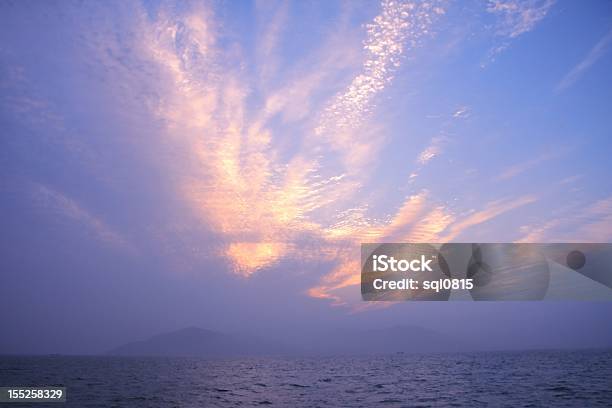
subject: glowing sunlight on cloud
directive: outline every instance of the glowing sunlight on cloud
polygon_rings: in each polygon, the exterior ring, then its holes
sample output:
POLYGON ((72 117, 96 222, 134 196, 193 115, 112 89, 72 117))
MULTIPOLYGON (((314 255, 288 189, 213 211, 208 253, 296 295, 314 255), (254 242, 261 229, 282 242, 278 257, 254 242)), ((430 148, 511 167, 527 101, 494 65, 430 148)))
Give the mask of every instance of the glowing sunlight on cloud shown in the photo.
MULTIPOLYGON (((303 292, 339 305, 354 305, 359 296, 360 242, 442 242, 468 238, 475 227, 509 215, 541 199, 546 193, 518 191, 513 195, 505 188, 523 181, 521 176, 542 163, 558 165, 557 154, 544 154, 501 169, 494 151, 507 127, 475 98, 455 94, 460 88, 447 90, 436 77, 437 51, 435 40, 439 30, 449 29, 452 3, 386 0, 358 11, 352 4, 327 11, 337 24, 325 24, 308 33, 318 37, 307 45, 290 43, 301 39, 292 34, 296 10, 309 10, 307 3, 256 4, 254 30, 239 31, 236 21, 226 22, 214 3, 158 4, 120 3, 121 18, 100 19, 98 30, 88 30, 83 18, 73 18, 78 32, 82 31, 86 66, 94 55, 97 63, 85 76, 100 79, 100 92, 118 104, 101 110, 100 117, 116 115, 122 141, 111 140, 116 128, 105 129, 100 137, 129 157, 154 173, 146 183, 164 184, 153 193, 164 192, 163 217, 145 221, 148 237, 169 253, 170 261, 198 264, 197 270, 206 270, 201 253, 224 263, 233 275, 253 281, 261 271, 285 267, 284 261, 298 263, 316 276, 303 292), (118 37, 114 24, 129 27, 129 33, 118 37), (241 44, 241 36, 254 35, 252 43, 241 44), (478 126, 481 118, 495 128, 478 126)), ((520 2, 498 0, 479 5, 479 12, 495 20, 493 37, 504 43, 531 31, 546 16, 554 3, 548 0, 520 2)), ((36 201, 89 229, 98 240, 121 248, 131 248, 127 239, 95 212, 52 188, 40 185, 34 189, 36 201)), ((68 132, 59 107, 27 91, 20 81, 10 81, 20 85, 14 95, 1 101, 25 117, 35 116, 56 133, 68 132)), ((591 205, 577 230, 582 234, 606 239, 612 208, 608 198, 591 205)), ((559 216, 516 230, 521 241, 545 239, 577 218, 559 216)), ((87 165, 116 163, 99 161, 95 142, 64 136, 64 143, 87 165), (71 140, 82 140, 83 149, 71 140)), ((569 74, 569 85, 602 56, 610 40, 606 37, 577 75, 569 74)), ((112 191, 112 170, 101 165, 93 171, 112 191)), ((90 3, 80 12, 114 16, 100 4, 90 3)), ((467 82, 470 90, 488 88, 467 82)), ((577 174, 575 169, 554 176, 577 174)))
MULTIPOLYGON (((324 45, 317 55, 312 73, 289 76, 279 88, 265 87, 259 108, 250 106, 248 101, 253 92, 238 65, 226 66, 217 43, 220 33, 212 10, 202 7, 178 12, 161 7, 155 20, 141 19, 143 57, 155 62, 159 70, 161 96, 151 110, 166 126, 163 143, 186 159, 179 162, 169 160, 166 164, 177 180, 177 190, 204 226, 220 234, 222 251, 237 275, 248 277, 261 269, 271 267, 286 257, 310 259, 313 252, 301 249, 294 243, 306 235, 319 241, 318 256, 335 264, 316 286, 308 290, 310 296, 333 299, 337 305, 347 302, 337 291, 359 283, 359 242, 388 240, 403 241, 434 241, 453 238, 465 229, 532 201, 525 199, 504 203, 497 203, 460 221, 447 206, 436 202, 427 190, 408 196, 390 218, 369 217, 367 202, 359 196, 359 189, 368 181, 364 169, 376 160, 384 138, 371 121, 379 95, 390 85, 406 51, 418 46, 433 30, 432 25, 445 11, 434 3, 385 1, 381 3, 379 14, 366 26, 361 61, 354 61, 356 73, 344 90, 340 89, 329 99, 313 104, 317 87, 327 86, 327 79, 347 67, 331 58, 338 50, 324 45), (273 141, 280 137, 272 123, 278 116, 295 123, 308 115, 319 119, 291 137, 303 139, 302 148, 287 156, 273 141), (312 109, 319 109, 319 114, 312 115, 312 109)), ((265 32, 259 53, 263 65, 258 72, 262 84, 268 83, 277 62, 274 53, 287 16, 282 9, 275 13, 274 24, 265 32)), ((435 137, 418 158, 417 165, 423 166, 439 154, 445 138, 435 137)), ((464 117, 468 111, 462 107, 454 117, 464 117)))
MULTIPOLYGON (((373 155, 376 140, 362 127, 374 108, 374 97, 390 83, 393 69, 397 68, 406 47, 415 46, 421 37, 428 34, 434 17, 444 12, 431 4, 398 3, 384 0, 379 15, 367 26, 362 67, 345 91, 340 91, 322 111, 319 123, 312 132, 304 135, 308 142, 303 150, 285 159, 270 141, 275 136, 268 125, 272 118, 292 108, 290 102, 314 91, 304 87, 316 85, 320 81, 298 79, 266 97, 266 102, 258 114, 247 114, 246 100, 250 93, 239 72, 224 69, 217 56, 213 18, 210 11, 200 10, 196 13, 176 16, 163 10, 154 25, 143 27, 150 37, 145 48, 171 81, 156 111, 167 125, 168 137, 192 155, 182 177, 180 191, 205 224, 222 233, 226 242, 225 254, 232 262, 236 273, 247 276, 264 267, 274 264, 291 250, 290 243, 303 234, 312 234, 333 247, 335 242, 349 240, 358 245, 357 237, 381 238, 378 232, 386 227, 365 219, 363 213, 341 209, 337 203, 352 196, 361 183, 357 176, 367 157, 373 155), (342 155, 340 162, 321 161, 319 149, 325 145, 342 155), (321 216, 336 213, 338 217, 321 216)), ((262 54, 271 57, 279 27, 275 27, 267 35, 262 54)))

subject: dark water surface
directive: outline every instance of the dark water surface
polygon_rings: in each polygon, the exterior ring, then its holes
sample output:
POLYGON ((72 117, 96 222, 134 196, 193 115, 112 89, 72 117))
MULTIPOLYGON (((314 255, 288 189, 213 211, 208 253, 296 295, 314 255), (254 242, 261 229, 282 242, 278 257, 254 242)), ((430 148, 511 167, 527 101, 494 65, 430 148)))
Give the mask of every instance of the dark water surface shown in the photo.
MULTIPOLYGON (((531 351, 527 352, 503 352, 418 355, 401 354, 373 357, 270 358, 246 358, 214 361, 192 358, 67 357, 63 356, 35 357, 0 356, 0 386, 33 386, 54 385, 67 387, 67 403, 46 404, 56 407, 232 407, 266 405, 286 407, 370 407, 376 405, 388 407, 440 407, 444 406, 469 407, 487 406, 528 407, 546 406, 565 407, 612 407, 612 351, 531 351)), ((37 403, 30 406, 41 407, 45 404, 37 403)), ((0 406, 22 406, 13 403, 0 406)))

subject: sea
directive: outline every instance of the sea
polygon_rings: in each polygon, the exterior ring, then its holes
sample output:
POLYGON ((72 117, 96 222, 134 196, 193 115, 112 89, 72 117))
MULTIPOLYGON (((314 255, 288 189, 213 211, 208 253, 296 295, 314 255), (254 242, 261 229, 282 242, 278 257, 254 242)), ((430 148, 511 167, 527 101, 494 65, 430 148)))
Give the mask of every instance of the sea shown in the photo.
POLYGON ((33 356, 0 356, 0 386, 66 386, 66 402, 21 404, 0 402, 0 406, 65 407, 237 407, 264 406, 293 407, 612 407, 612 350, 587 351, 546 351, 433 354, 397 354, 374 356, 309 357, 260 357, 216 360, 182 357, 33 356))

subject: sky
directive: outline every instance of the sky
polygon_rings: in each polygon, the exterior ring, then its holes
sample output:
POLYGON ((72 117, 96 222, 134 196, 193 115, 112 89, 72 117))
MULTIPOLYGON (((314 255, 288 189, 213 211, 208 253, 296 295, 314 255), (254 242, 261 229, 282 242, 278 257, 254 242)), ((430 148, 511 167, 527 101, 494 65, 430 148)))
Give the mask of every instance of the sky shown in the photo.
POLYGON ((360 242, 609 242, 612 238, 612 138, 612 3, 605 1, 383 1, 211 2, 132 1, 128 2, 0 1, 0 317, 3 322, 0 352, 97 352, 156 333, 193 325, 217 330, 277 333, 413 324, 487 337, 502 344, 519 332, 526 346, 612 344, 612 305, 608 303, 362 303, 359 285, 360 242))

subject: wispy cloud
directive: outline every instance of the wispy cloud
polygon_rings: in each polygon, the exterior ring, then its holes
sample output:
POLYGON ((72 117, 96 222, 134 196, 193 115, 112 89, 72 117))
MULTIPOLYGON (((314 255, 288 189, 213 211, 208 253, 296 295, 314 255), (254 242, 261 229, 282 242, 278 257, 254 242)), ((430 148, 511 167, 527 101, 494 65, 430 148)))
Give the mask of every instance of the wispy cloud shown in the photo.
POLYGON ((449 230, 442 239, 442 242, 446 242, 454 240, 455 238, 468 229, 474 226, 481 224, 512 210, 519 208, 537 201, 536 196, 525 196, 514 199, 497 200, 488 204, 484 210, 474 212, 453 224, 449 228, 449 230))
POLYGON ((540 243, 545 241, 545 237, 548 231, 556 227, 560 224, 560 220, 552 220, 544 223, 540 225, 529 225, 521 226, 520 230, 524 235, 519 239, 514 242, 520 243, 540 243))
POLYGON ((489 0, 487 7, 487 12, 497 17, 497 21, 494 27, 496 35, 502 38, 502 41, 490 49, 487 56, 481 66, 486 66, 489 62, 493 62, 497 56, 507 49, 510 45, 511 41, 528 32, 532 31, 541 20, 545 18, 556 1, 552 0, 489 0))
POLYGON ((555 158, 559 156, 559 153, 545 153, 532 159, 527 160, 523 162, 518 163, 507 168, 493 179, 497 181, 502 181, 506 180, 511 179, 541 164, 547 161, 555 158))
MULTIPOLYGON (((402 2, 384 0, 367 24, 347 29, 333 26, 323 42, 294 59, 284 58, 281 43, 294 18, 289 5, 274 8, 260 2, 257 9, 270 24, 257 29, 254 54, 245 53, 227 36, 214 8, 202 3, 176 7, 163 3, 152 11, 130 2, 130 20, 115 23, 129 25, 130 36, 114 36, 114 26, 89 31, 80 27, 91 54, 98 58, 110 94, 126 96, 120 100, 136 99, 139 114, 155 126, 144 143, 136 143, 134 155, 156 167, 170 192, 173 205, 170 225, 155 224, 155 238, 165 235, 166 229, 183 240, 171 243, 174 258, 182 245, 191 253, 207 252, 226 261, 231 272, 247 279, 286 260, 332 265, 328 270, 312 269, 321 279, 308 290, 309 295, 333 300, 338 304, 346 302, 347 288, 359 284, 359 243, 387 241, 442 241, 455 239, 472 228, 537 200, 531 196, 500 200, 488 196, 483 205, 460 213, 442 196, 409 183, 447 149, 446 125, 470 117, 471 107, 457 104, 438 117, 443 126, 416 157, 409 157, 401 179, 391 183, 406 195, 384 204, 384 209, 373 208, 372 178, 392 140, 383 122, 377 116, 377 106, 389 96, 397 74, 409 76, 410 70, 400 71, 403 61, 432 37, 444 12, 437 2, 402 2), (203 244, 184 231, 214 236, 214 244, 203 244)), ((39 193, 57 212, 86 226, 100 241, 121 245, 127 241, 90 208, 48 188, 39 193)), ((490 11, 514 22, 513 29, 500 27, 499 36, 514 38, 532 28, 546 14, 525 12, 523 5, 495 2, 490 11)), ((508 179, 537 165, 543 157, 518 164, 501 173, 500 179, 508 179)), ((413 134, 401 134, 402 139, 414 146, 413 134)), ((389 189, 387 185, 375 193, 385 194, 389 189)), ((354 14, 341 20, 354 21, 354 14)))
MULTIPOLYGON (((234 273, 246 278, 287 258, 327 260, 337 264, 308 292, 313 296, 344 301, 338 292, 359 282, 359 242, 386 240, 437 241, 450 231, 454 233, 484 220, 491 219, 513 207, 508 203, 500 203, 467 220, 458 219, 446 205, 438 202, 425 190, 412 194, 399 204, 391 215, 382 219, 368 216, 368 200, 359 193, 368 178, 367 166, 379 158, 379 150, 384 141, 383 133, 371 122, 379 96, 390 86, 406 52, 420 45, 444 10, 433 3, 405 3, 386 0, 381 3, 379 14, 366 24, 362 49, 350 50, 342 40, 340 32, 307 56, 281 80, 271 81, 280 61, 277 48, 281 33, 289 18, 286 10, 275 11, 272 25, 263 31, 257 57, 262 61, 255 80, 265 85, 255 99, 263 103, 252 105, 253 89, 240 64, 226 64, 219 42, 220 29, 212 9, 205 6, 188 6, 179 11, 162 5, 152 18, 141 12, 134 23, 134 43, 106 45, 119 53, 122 48, 134 49, 130 57, 148 66, 157 79, 153 85, 146 77, 133 77, 127 83, 145 84, 151 88, 143 94, 155 94, 143 103, 163 126, 163 131, 152 142, 167 147, 156 150, 155 160, 166 169, 176 185, 176 192, 203 226, 219 236, 220 254, 228 260, 234 273), (304 122, 293 137, 300 147, 288 156, 274 141, 281 137, 273 123, 278 117, 286 123, 304 122), (353 75, 338 83, 345 85, 326 98, 314 98, 325 93, 346 68, 353 75), (317 242, 315 249, 297 245, 306 237, 317 242), (178 153, 184 160, 175 160, 178 153)), ((64 200, 68 213, 95 229, 100 237, 121 241, 121 237, 82 208, 64 200)), ((416 166, 424 166, 441 153, 447 138, 437 135, 417 158, 416 166)), ((470 108, 463 106, 454 111, 453 118, 466 118, 470 108)), ((110 60, 110 69, 125 75, 123 68, 110 60)))
POLYGON ((426 164, 440 154, 442 150, 443 145, 448 140, 444 137, 440 136, 432 138, 429 146, 424 150, 420 153, 417 159, 417 163, 422 166, 426 164))
POLYGON ((580 239, 586 242, 610 242, 612 239, 612 196, 604 199, 599 200, 588 207, 586 209, 583 216, 578 218, 582 218, 584 222, 581 221, 574 239, 580 239))
POLYGON ((612 197, 608 197, 596 201, 586 205, 573 206, 565 210, 561 215, 557 215, 539 224, 531 225, 526 225, 520 228, 524 235, 519 238, 517 242, 608 242, 612 239, 612 197))
POLYGON ((366 237, 355 234, 353 238, 362 238, 353 245, 346 247, 336 254, 337 265, 329 274, 325 275, 319 284, 308 291, 311 296, 333 300, 335 304, 343 304, 347 301, 338 294, 346 287, 359 285, 360 281, 360 260, 358 246, 358 242, 449 242, 473 227, 492 220, 514 210, 537 201, 535 196, 525 196, 514 199, 497 200, 487 204, 484 209, 461 216, 456 215, 446 206, 433 204, 428 200, 429 194, 426 190, 418 194, 407 198, 389 223, 379 228, 368 227, 370 234, 366 237))
POLYGON ((339 292, 348 287, 358 285, 360 281, 360 261, 359 242, 402 242, 406 241, 417 242, 434 242, 438 241, 442 232, 453 222, 454 218, 450 211, 443 205, 431 205, 428 191, 422 191, 417 194, 407 197, 391 219, 385 222, 363 224, 361 230, 352 231, 338 247, 335 255, 336 265, 330 272, 323 277, 319 283, 308 291, 310 296, 333 300, 336 305, 343 305, 348 301, 340 296, 339 292))
POLYGON ((286 26, 288 18, 289 2, 274 3, 269 1, 258 1, 256 4, 259 18, 258 22, 262 28, 257 43, 257 64, 259 71, 260 81, 264 87, 269 85, 270 81, 276 73, 280 64, 277 49, 282 38, 282 34, 286 26))
MULTIPOLYGON (((337 53, 337 47, 326 49, 312 62, 318 69, 288 78, 288 82, 264 95, 263 108, 248 111, 249 85, 237 71, 224 67, 217 57, 220 52, 216 43, 217 34, 211 9, 178 13, 162 8, 154 22, 142 21, 142 30, 145 34, 144 58, 153 58, 168 81, 156 112, 167 125, 168 137, 192 157, 187 168, 183 163, 173 163, 180 175, 180 192, 206 225, 222 235, 225 243, 224 255, 232 262, 236 273, 247 277, 289 255, 299 256, 299 250, 292 243, 303 234, 318 236, 329 247, 334 248, 350 235, 351 242, 371 227, 375 230, 385 226, 369 220, 352 198, 364 180, 363 166, 375 157, 380 138, 368 130, 367 122, 376 103, 375 97, 388 86, 405 50, 415 46, 427 33, 435 17, 444 11, 430 3, 401 3, 384 0, 381 5, 381 12, 367 25, 360 66, 346 89, 337 92, 330 100, 308 109, 319 109, 318 122, 301 134, 304 146, 287 159, 272 142, 275 135, 271 120, 279 116, 295 120, 307 116, 293 113, 296 106, 322 85, 323 76, 338 66, 329 63, 337 53)), ((266 40, 260 54, 267 60, 274 60, 278 32, 286 17, 282 14, 275 18, 278 24, 264 34, 266 40)))
POLYGON ((31 187, 31 193, 33 201, 40 210, 73 220, 93 233, 96 238, 101 241, 112 246, 126 250, 133 251, 132 245, 119 233, 114 230, 98 217, 92 214, 75 201, 64 194, 47 186, 39 184, 33 184, 31 187))
POLYGON ((470 117, 471 113, 471 108, 468 106, 462 106, 458 108, 457 108, 453 114, 452 117, 456 119, 466 119, 470 117))
POLYGON ((582 174, 578 174, 578 175, 569 176, 560 180, 558 183, 559 184, 570 184, 575 182, 583 178, 583 176, 582 174))
POLYGON ((561 80, 555 87, 555 92, 560 92, 570 87, 585 74, 586 71, 590 68, 604 55, 608 52, 610 44, 612 41, 612 29, 597 42, 582 61, 572 68, 561 80))
POLYGON ((487 8, 488 12, 499 16, 500 20, 496 26, 497 34, 511 38, 515 38, 523 34, 532 30, 548 13, 550 9, 554 4, 555 0, 524 0, 520 1, 512 0, 489 0, 487 8))
POLYGON ((371 135, 356 132, 372 112, 375 106, 375 97, 392 81, 394 69, 400 66, 405 49, 416 46, 423 37, 429 34, 429 30, 435 17, 445 12, 433 3, 406 3, 384 0, 381 4, 381 12, 366 27, 367 34, 363 45, 365 54, 361 73, 355 76, 346 90, 337 94, 322 114, 319 126, 315 130, 315 135, 326 140, 336 150, 341 152, 347 162, 358 164, 369 157, 372 151, 382 140, 372 140, 371 135))

